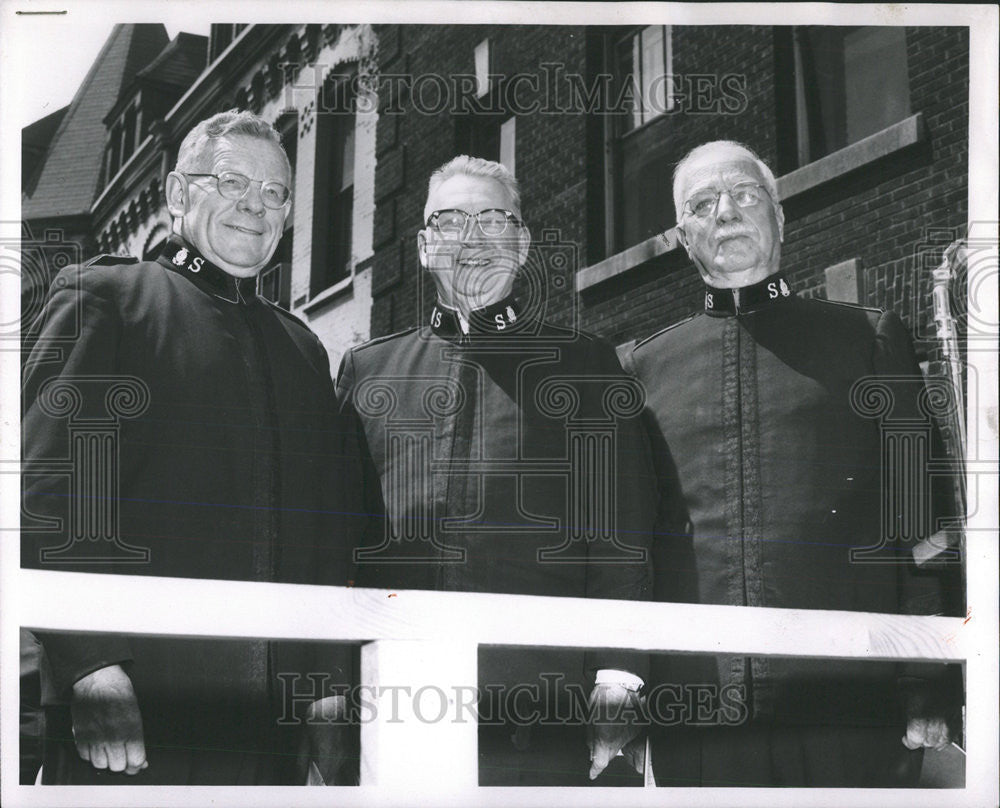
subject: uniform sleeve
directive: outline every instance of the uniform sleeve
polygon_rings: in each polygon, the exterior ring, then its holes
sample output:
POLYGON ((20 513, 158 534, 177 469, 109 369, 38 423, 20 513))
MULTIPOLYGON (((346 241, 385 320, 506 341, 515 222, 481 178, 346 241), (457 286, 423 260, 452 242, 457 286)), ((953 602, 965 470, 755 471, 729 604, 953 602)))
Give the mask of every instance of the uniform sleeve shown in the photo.
MULTIPOLYGON (((368 443, 363 423, 354 405, 353 398, 356 378, 354 350, 350 349, 344 354, 338 371, 336 388, 341 416, 349 423, 349 428, 355 439, 359 453, 359 474, 362 490, 363 526, 359 532, 359 546, 378 546, 386 535, 386 521, 387 517, 380 477, 368 443)), ((355 574, 358 566, 352 564, 355 574)), ((358 576, 351 574, 352 582, 358 576)))
POLYGON ((341 412, 348 408, 353 409, 352 395, 355 381, 354 360, 354 354, 353 349, 348 349, 342 357, 336 378, 336 395, 341 412))
MULTIPOLYGON (((106 376, 115 373, 117 346, 123 330, 109 285, 89 282, 82 267, 68 267, 57 276, 45 306, 31 330, 32 337, 27 345, 22 388, 22 566, 27 568, 89 572, 110 572, 108 565, 71 564, 42 560, 42 550, 58 548, 69 542, 70 491, 67 474, 53 471, 52 465, 69 457, 68 418, 52 415, 53 406, 42 407, 38 396, 50 379, 85 376, 106 376)), ((110 635, 77 635, 38 631, 48 661, 51 679, 43 683, 48 704, 68 697, 72 684, 93 670, 132 659, 126 640, 110 635)), ((78 411, 81 415, 102 410, 104 401, 90 400, 86 396, 98 397, 94 387, 80 385, 78 411)))
MULTIPOLYGON (((615 449, 616 481, 615 535, 618 546, 624 548, 617 559, 608 559, 608 553, 595 542, 590 545, 595 554, 589 562, 587 572, 587 597, 621 600, 649 600, 652 596, 652 556, 657 497, 655 472, 652 465, 649 441, 642 422, 641 411, 644 397, 639 383, 622 372, 611 346, 600 345, 598 370, 613 386, 615 377, 620 378, 630 392, 619 399, 623 411, 631 414, 616 417, 615 449), (633 394, 639 396, 638 400, 628 399, 633 394)), ((586 656, 587 670, 612 669, 628 671, 646 679, 648 675, 648 654, 606 649, 592 649, 586 656)))

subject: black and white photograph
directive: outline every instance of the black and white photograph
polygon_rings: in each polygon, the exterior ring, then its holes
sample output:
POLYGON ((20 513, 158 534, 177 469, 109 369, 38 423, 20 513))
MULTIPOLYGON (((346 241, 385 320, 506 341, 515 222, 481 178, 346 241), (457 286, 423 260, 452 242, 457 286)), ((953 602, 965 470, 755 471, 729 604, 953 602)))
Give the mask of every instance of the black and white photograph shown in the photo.
POLYGON ((998 8, 994 5, 491 2, 156 2, 0 1, 0 616, 0 800, 6 806, 996 806, 998 802, 998 248, 998 8))

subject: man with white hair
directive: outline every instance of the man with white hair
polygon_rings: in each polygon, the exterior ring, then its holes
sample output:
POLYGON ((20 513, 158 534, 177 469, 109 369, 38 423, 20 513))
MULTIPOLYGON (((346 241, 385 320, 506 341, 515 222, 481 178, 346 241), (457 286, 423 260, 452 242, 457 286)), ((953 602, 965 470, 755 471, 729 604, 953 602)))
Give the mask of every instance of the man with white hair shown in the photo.
MULTIPOLYGON (((883 516, 899 525, 912 515, 883 490, 881 426, 851 398, 863 378, 877 379, 892 403, 894 418, 920 418, 917 401, 922 381, 908 333, 895 313, 798 296, 780 264, 785 221, 773 174, 749 147, 719 140, 697 147, 678 163, 673 180, 678 237, 704 281, 704 310, 622 351, 623 365, 644 384, 655 465, 663 482, 654 572, 657 599, 681 602, 787 608, 927 613, 945 608, 936 580, 916 567, 909 546, 885 534, 883 516), (674 535, 670 524, 687 523, 684 535, 674 535)), ((738 699, 740 709, 703 709, 653 733, 653 769, 658 785, 886 786, 912 783, 919 771, 922 746, 940 748, 948 742, 948 728, 934 699, 943 689, 927 685, 943 665, 903 671, 893 664, 854 661, 762 658, 723 655, 662 658, 655 666, 657 685, 715 687, 715 708, 738 699)))
MULTIPOLYGON (((61 271, 29 336, 23 391, 24 512, 22 565, 42 569, 177 577, 346 584, 350 518, 360 510, 355 472, 360 454, 352 426, 338 413, 327 353, 318 338, 301 322, 256 294, 257 276, 272 258, 290 208, 292 173, 277 131, 257 115, 232 110, 200 122, 181 143, 176 167, 166 178, 166 201, 174 232, 156 261, 106 255, 61 271), (66 458, 79 458, 89 428, 107 431, 116 430, 110 454, 77 466, 70 479, 57 469, 66 458)), ((335 658, 320 659, 314 650, 261 640, 230 641, 39 632, 46 656, 44 694, 48 709, 43 782, 81 784, 267 784, 305 782, 305 770, 292 771, 297 745, 293 713, 285 714, 279 674, 335 673, 335 658)), ((330 781, 337 761, 315 758, 330 781)), ((120 609, 141 613, 142 603, 121 603, 120 609)))
MULTIPOLYGON (((423 325, 355 347, 346 353, 337 380, 342 406, 358 413, 385 503, 386 524, 378 523, 356 555, 356 586, 626 599, 650 597, 650 545, 655 486, 641 423, 638 386, 620 371, 612 346, 596 337, 548 323, 542 317, 545 301, 537 294, 521 302, 513 292, 515 280, 528 260, 531 235, 522 219, 517 181, 502 164, 462 155, 433 173, 417 245, 420 263, 433 277, 437 299, 423 325)), ((480 655, 480 785, 583 785, 600 774, 635 731, 624 715, 635 719, 647 659, 639 654, 605 651, 584 659, 582 653, 482 648, 480 655), (607 721, 590 721, 590 763, 582 720, 574 727, 559 719, 574 686, 583 687, 585 668, 591 689, 590 706, 606 708, 607 721)), ((543 277, 525 285, 537 291, 546 286, 543 277)), ((598 784, 613 784, 610 771, 598 784)))

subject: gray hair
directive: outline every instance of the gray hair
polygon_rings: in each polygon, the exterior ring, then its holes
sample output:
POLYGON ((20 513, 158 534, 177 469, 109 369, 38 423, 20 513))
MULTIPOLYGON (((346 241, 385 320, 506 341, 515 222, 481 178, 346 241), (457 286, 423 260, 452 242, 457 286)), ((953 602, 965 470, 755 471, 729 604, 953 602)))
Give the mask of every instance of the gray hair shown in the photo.
POLYGON ((457 175, 465 175, 475 177, 483 177, 493 179, 501 185, 507 193, 518 213, 520 212, 520 194, 519 183, 512 173, 501 163, 466 155, 459 155, 437 169, 430 175, 428 191, 428 199, 445 180, 457 175))
POLYGON ((684 200, 680 198, 681 190, 680 181, 688 165, 701 156, 707 151, 723 147, 731 151, 742 152, 751 162, 755 163, 762 177, 764 185, 776 206, 780 202, 775 178, 771 170, 750 147, 738 142, 729 140, 719 140, 700 145, 688 152, 676 166, 673 173, 673 196, 676 216, 680 221, 684 200))
POLYGON ((180 145, 175 171, 196 173, 205 167, 203 161, 207 152, 215 145, 213 141, 226 136, 240 135, 257 138, 271 142, 278 146, 285 158, 286 164, 290 165, 281 143, 281 136, 272 125, 252 112, 235 109, 231 109, 217 114, 197 124, 185 137, 180 145))

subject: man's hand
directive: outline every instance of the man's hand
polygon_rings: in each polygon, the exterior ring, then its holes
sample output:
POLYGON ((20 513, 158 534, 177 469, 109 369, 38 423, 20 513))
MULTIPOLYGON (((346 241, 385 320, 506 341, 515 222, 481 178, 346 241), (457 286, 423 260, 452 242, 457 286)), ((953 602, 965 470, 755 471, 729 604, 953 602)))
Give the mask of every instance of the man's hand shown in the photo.
POLYGON ((591 766, 589 776, 592 781, 600 774, 625 746, 624 753, 629 762, 640 774, 643 770, 642 752, 644 747, 640 744, 629 744, 639 733, 641 727, 639 723, 642 713, 642 702, 637 693, 621 685, 615 684, 599 684, 594 687, 589 700, 589 710, 588 743, 590 748, 591 766))
POLYGON ((910 682, 904 689, 905 712, 907 723, 906 732, 902 739, 903 744, 907 749, 931 748, 941 752, 951 741, 952 732, 951 723, 960 724, 960 710, 948 706, 937 689, 932 684, 925 682, 910 682))
POLYGON ((79 755, 97 769, 105 769, 133 776, 147 767, 142 721, 136 697, 130 679, 118 664, 96 670, 73 684, 71 707, 74 740, 79 755))
POLYGON ((906 733, 901 742, 909 749, 914 750, 922 747, 931 748, 940 751, 947 747, 950 742, 950 734, 946 719, 939 717, 933 718, 912 718, 908 721, 906 733))
POLYGON ((343 695, 327 696, 314 702, 309 707, 306 718, 306 733, 308 752, 307 765, 314 764, 325 785, 349 785, 337 782, 337 773, 347 756, 348 750, 348 728, 346 699, 343 695))

